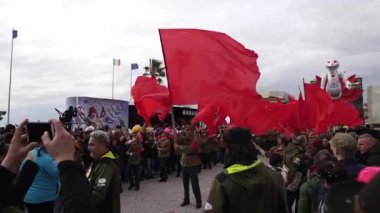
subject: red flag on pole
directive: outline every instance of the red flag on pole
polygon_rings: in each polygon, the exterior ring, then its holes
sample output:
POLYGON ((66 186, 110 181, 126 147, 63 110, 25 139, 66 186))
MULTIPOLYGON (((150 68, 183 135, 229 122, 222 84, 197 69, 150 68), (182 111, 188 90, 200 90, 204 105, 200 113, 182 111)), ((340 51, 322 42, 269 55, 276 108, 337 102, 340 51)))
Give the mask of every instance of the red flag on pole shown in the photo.
POLYGON ((218 107, 214 104, 210 104, 208 105, 198 109, 198 113, 192 120, 192 124, 196 124, 195 123, 200 121, 204 122, 207 126, 209 130, 209 135, 211 135, 216 134, 218 130, 218 126, 225 124, 227 124, 225 120, 226 116, 222 110, 221 107, 218 107))
POLYGON ((356 109, 354 105, 341 99, 334 101, 332 107, 332 112, 330 118, 331 125, 346 125, 350 127, 354 127, 359 125, 363 125, 364 122, 360 115, 359 111, 356 109))
POLYGON ((300 90, 299 95, 297 102, 297 108, 295 116, 295 120, 294 124, 295 128, 298 132, 305 132, 309 129, 311 129, 311 127, 309 124, 309 115, 308 115, 306 106, 305 101, 302 96, 302 94, 300 90))
POLYGON ((132 94, 134 101, 136 107, 139 115, 143 117, 145 121, 149 126, 150 122, 150 118, 157 114, 160 120, 163 120, 168 113, 171 109, 171 105, 170 103, 168 89, 165 87, 158 84, 156 78, 141 76, 136 79, 135 85, 132 88, 132 94))
POLYGON ((218 87, 234 88, 239 91, 247 89, 256 94, 256 84, 260 75, 256 61, 258 56, 254 51, 247 49, 242 45, 224 33, 203 30, 191 29, 161 29, 159 30, 168 78, 170 94, 172 104, 198 104, 201 96, 212 98, 218 91, 218 87), (205 90, 203 84, 211 84, 215 87, 211 90, 205 90))
POLYGON ((304 84, 305 92, 306 105, 309 119, 309 125, 313 128, 315 133, 321 133, 327 131, 330 126, 337 125, 347 125, 351 127, 358 125, 362 125, 364 121, 360 118, 360 114, 354 106, 354 105, 342 99, 336 100, 332 100, 328 93, 322 89, 317 85, 308 84, 304 84))
POLYGON ((328 122, 330 112, 333 102, 331 98, 327 92, 323 90, 317 85, 304 83, 305 101, 305 106, 307 107, 308 121, 309 126, 314 128, 315 133, 319 133, 327 131, 329 127, 329 120, 328 122))

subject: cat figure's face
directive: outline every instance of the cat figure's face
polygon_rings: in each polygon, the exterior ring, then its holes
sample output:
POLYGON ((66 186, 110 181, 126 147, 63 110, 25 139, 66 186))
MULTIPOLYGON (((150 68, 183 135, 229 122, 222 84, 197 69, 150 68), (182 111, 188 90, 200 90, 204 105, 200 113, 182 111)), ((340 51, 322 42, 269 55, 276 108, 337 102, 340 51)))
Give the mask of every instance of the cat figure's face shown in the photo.
POLYGON ((326 62, 326 66, 328 70, 329 70, 331 74, 337 70, 339 66, 339 61, 335 60, 329 60, 326 62))

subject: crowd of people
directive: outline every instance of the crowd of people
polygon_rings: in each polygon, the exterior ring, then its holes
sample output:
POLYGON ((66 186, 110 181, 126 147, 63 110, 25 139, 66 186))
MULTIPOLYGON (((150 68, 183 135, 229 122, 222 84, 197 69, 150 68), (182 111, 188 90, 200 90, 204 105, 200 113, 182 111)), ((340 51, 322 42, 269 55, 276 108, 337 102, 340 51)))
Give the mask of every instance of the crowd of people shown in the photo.
POLYGON ((269 167, 283 177, 284 183, 280 184, 284 186, 285 191, 286 205, 289 212, 310 213, 321 212, 376 212, 380 210, 380 206, 372 201, 367 200, 369 195, 365 192, 370 187, 375 186, 368 183, 373 179, 380 174, 380 153, 379 132, 375 130, 365 127, 354 129, 338 129, 332 132, 310 137, 310 135, 301 135, 291 138, 281 134, 277 138, 277 145, 270 148, 266 147, 265 155, 269 158, 269 167))
MULTIPOLYGON (((194 126, 188 125, 181 127, 178 131, 174 131, 170 128, 157 127, 155 128, 136 125, 131 129, 110 128, 99 129, 89 126, 83 130, 66 131, 58 122, 53 125, 60 125, 60 129, 71 136, 73 148, 73 158, 76 168, 81 168, 85 175, 91 188, 92 198, 98 212, 120 212, 120 192, 127 190, 122 188, 122 182, 129 183, 128 190, 138 191, 142 180, 151 179, 159 175, 159 182, 168 182, 169 174, 174 173, 173 177, 183 177, 184 194, 181 206, 190 205, 189 187, 191 183, 196 201, 196 208, 200 209, 202 205, 198 176, 202 169, 211 169, 219 162, 223 162, 225 148, 220 145, 221 135, 209 138, 206 131, 196 130, 194 126)), ((31 212, 60 212, 65 209, 65 198, 61 197, 64 186, 59 161, 51 154, 44 143, 29 143, 28 147, 30 148, 20 163, 19 170, 12 172, 15 176, 21 174, 23 170, 33 165, 34 171, 27 173, 30 181, 23 183, 27 188, 22 193, 22 197, 15 198, 11 205, 0 205, 1 209, 8 208, 15 210, 31 212)), ((1 162, 4 162, 17 132, 22 135, 23 141, 19 143, 27 143, 25 137, 25 123, 20 123, 17 128, 13 124, 1 129, 1 162)))
POLYGON ((158 177, 158 181, 164 184, 170 184, 169 178, 182 178, 183 186, 183 198, 179 205, 186 206, 190 204, 190 184, 194 195, 196 209, 203 208, 203 212, 293 212, 305 213, 326 212, 376 212, 380 207, 372 195, 380 192, 380 145, 378 141, 378 132, 367 128, 339 130, 321 135, 302 134, 293 136, 279 135, 274 133, 255 137, 247 128, 224 126, 220 127, 218 134, 209 135, 206 127, 190 125, 178 126, 174 129, 167 126, 148 127, 136 125, 131 129, 113 128, 96 129, 91 126, 84 129, 66 130, 60 121, 54 119, 50 121, 55 130, 54 138, 50 138, 47 132, 42 137, 42 143, 28 142, 25 135, 26 119, 17 126, 9 125, 0 129, 1 140, 0 159, 0 211, 16 212, 120 212, 120 193, 124 191, 139 191, 143 180, 158 177), (222 163, 225 167, 213 180, 206 202, 202 203, 198 174, 204 169, 211 169, 218 163, 222 163), (123 182, 130 184, 127 189, 122 189, 123 182))

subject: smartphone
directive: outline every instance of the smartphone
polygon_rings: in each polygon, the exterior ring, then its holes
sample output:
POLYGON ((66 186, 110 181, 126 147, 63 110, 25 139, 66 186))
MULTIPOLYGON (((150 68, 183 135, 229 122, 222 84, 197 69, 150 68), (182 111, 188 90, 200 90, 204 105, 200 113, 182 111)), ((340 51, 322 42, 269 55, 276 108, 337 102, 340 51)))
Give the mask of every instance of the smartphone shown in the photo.
POLYGON ((54 133, 52 124, 51 124, 47 122, 28 122, 26 126, 27 134, 27 138, 29 142, 33 142, 42 143, 42 139, 41 138, 45 131, 47 131, 49 135, 50 139, 53 139, 53 133, 54 133))

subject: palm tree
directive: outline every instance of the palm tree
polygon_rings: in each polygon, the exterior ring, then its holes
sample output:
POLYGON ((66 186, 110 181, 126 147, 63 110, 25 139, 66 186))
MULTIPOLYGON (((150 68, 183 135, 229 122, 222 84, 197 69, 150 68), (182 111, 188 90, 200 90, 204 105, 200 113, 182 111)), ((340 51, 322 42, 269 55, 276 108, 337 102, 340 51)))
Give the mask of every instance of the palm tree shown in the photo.
POLYGON ((162 79, 161 78, 166 76, 165 69, 165 67, 162 67, 162 61, 161 61, 157 59, 151 58, 153 59, 149 59, 149 66, 145 66, 144 68, 145 70, 145 74, 144 72, 143 76, 151 76, 156 78, 158 83, 160 84, 162 83, 162 79))

